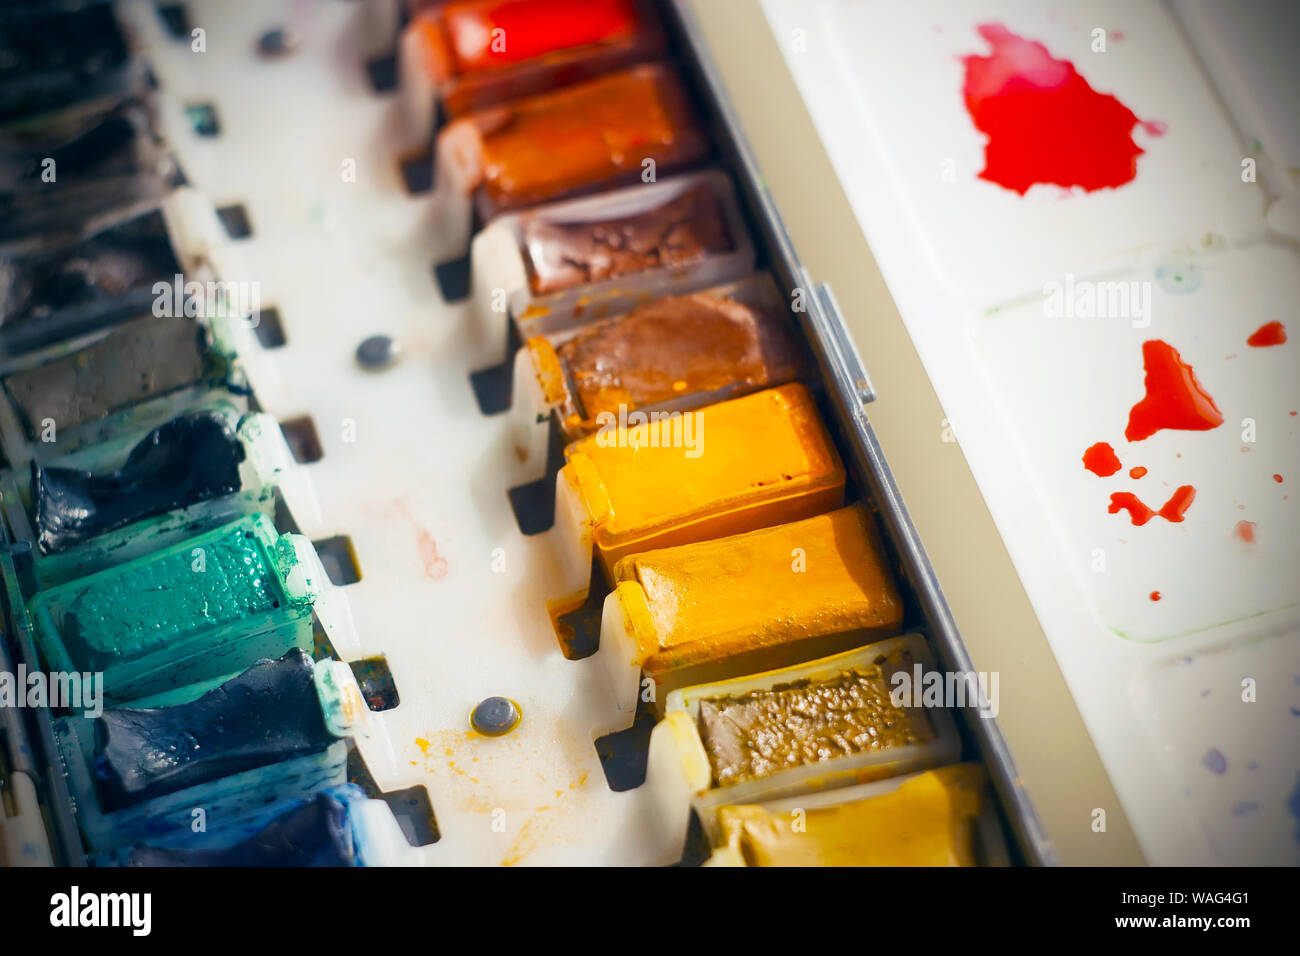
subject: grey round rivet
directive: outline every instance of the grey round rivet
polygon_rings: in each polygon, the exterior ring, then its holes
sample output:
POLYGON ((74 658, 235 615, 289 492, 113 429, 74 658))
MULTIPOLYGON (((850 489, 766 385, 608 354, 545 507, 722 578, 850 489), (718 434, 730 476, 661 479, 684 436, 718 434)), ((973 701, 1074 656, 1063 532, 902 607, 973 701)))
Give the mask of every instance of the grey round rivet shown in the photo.
POLYGON ((395 362, 400 349, 396 342, 391 337, 384 335, 376 335, 367 338, 359 344, 356 350, 356 358, 359 364, 367 369, 376 370, 386 368, 395 362))
POLYGON ((519 724, 522 715, 518 704, 508 698, 493 695, 483 700, 474 708, 470 716, 470 722, 473 729, 486 736, 501 736, 510 732, 519 724))
POLYGON ((297 38, 284 28, 274 28, 263 33, 258 42, 258 50, 265 57, 276 57, 290 54, 297 46, 297 38))

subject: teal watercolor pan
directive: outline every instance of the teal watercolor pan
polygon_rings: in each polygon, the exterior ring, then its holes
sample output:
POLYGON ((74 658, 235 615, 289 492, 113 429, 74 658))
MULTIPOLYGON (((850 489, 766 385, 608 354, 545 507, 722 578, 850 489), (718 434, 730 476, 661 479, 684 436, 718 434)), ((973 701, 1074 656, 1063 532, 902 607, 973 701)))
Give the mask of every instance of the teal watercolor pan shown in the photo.
MULTIPOLYGON (((15 539, 30 542, 41 587, 51 587, 140 557, 243 516, 259 513, 274 517, 277 490, 293 462, 275 420, 262 413, 243 414, 239 407, 228 401, 210 402, 193 410, 211 412, 225 418, 243 448, 244 459, 239 468, 240 490, 140 519, 53 554, 44 554, 39 543, 33 504, 30 467, 0 471, 0 505, 15 539)), ((42 463, 49 467, 71 468, 96 473, 111 472, 120 467, 133 448, 151 429, 134 429, 112 439, 42 463)))
POLYGON ((185 685, 240 671, 261 658, 278 658, 291 647, 312 648, 312 607, 323 586, 323 573, 309 541, 297 534, 278 535, 270 519, 258 513, 124 563, 38 593, 28 605, 42 659, 52 671, 103 672, 105 703, 118 704, 175 690, 185 685))

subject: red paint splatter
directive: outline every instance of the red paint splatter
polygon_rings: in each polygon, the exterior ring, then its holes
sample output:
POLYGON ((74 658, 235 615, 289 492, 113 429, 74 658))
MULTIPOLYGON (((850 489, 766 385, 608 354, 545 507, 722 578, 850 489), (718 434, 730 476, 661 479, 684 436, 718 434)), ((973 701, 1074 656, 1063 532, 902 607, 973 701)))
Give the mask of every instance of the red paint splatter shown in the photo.
POLYGON ((1086 469, 1101 477, 1107 477, 1116 473, 1121 467, 1121 463, 1110 444, 1103 442, 1097 442, 1088 448, 1081 458, 1086 469))
POLYGON ((1191 366, 1183 362, 1177 350, 1161 339, 1144 341, 1143 348, 1146 396, 1132 407, 1124 437, 1130 441, 1142 441, 1161 429, 1195 430, 1210 430, 1220 425, 1224 420, 1213 399, 1199 383, 1191 366))
POLYGON ((1108 513, 1115 514, 1122 510, 1128 510, 1133 526, 1141 526, 1148 522, 1155 513, 1134 494, 1127 492, 1111 493, 1108 513))
POLYGON ((1154 511, 1135 495, 1128 492, 1111 493, 1108 513, 1115 514, 1122 510, 1127 510, 1132 524, 1136 526, 1145 525, 1152 517, 1159 516, 1173 523, 1181 523, 1187 510, 1195 499, 1195 490, 1190 484, 1179 487, 1164 505, 1158 511, 1154 511))
POLYGON ((1148 473, 1148 469, 1142 466, 1137 466, 1132 468, 1129 473, 1131 478, 1135 479, 1139 479, 1143 477, 1148 473))
POLYGON ((1160 601, 1162 599, 1162 595, 1160 591, 1154 589, 1149 596, 1151 601, 1156 602, 1160 601))
POLYGON ((434 580, 439 580, 447 576, 449 568, 447 560, 439 555, 436 542, 432 535, 417 522, 403 501, 397 501, 398 508, 416 532, 418 552, 423 563, 426 576, 434 580))
POLYGON ((1273 474, 1273 480, 1279 484, 1283 482, 1283 476, 1280 474, 1273 474))
POLYGON ((1262 326, 1246 339, 1248 345, 1254 347, 1267 347, 1280 345, 1286 343, 1287 339, 1284 325, 1278 321, 1273 321, 1262 326))
POLYGON ((1158 513, 1162 517, 1171 522, 1178 523, 1183 521, 1185 513, 1193 502, 1196 494, 1194 487, 1189 485, 1179 486, 1170 498, 1162 507, 1158 513))
MULTIPOLYGON (((1079 186, 1088 191, 1121 186, 1135 179, 1138 155, 1144 153, 1131 136, 1140 119, 1113 95, 1096 92, 1068 60, 1054 59, 1043 44, 1020 37, 996 22, 979 25, 978 31, 993 49, 990 56, 965 56, 964 101, 976 128, 989 137, 985 149, 985 167, 979 177, 1023 195, 1035 184, 1053 184, 1068 188, 1079 186)), ((1163 123, 1142 124, 1149 134, 1160 135, 1164 130, 1163 123)))
POLYGON ((1242 520, 1236 523, 1233 534, 1246 543, 1254 543, 1256 539, 1255 534, 1256 523, 1245 520, 1242 520))

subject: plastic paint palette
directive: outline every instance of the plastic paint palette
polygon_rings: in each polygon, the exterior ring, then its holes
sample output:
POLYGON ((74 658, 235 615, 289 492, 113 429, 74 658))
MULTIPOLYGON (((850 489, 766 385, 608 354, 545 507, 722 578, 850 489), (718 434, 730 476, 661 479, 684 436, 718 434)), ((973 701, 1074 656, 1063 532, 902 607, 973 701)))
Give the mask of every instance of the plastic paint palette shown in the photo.
MULTIPOLYGON (((1014 0, 919 5, 764 0, 776 36, 803 29, 806 43, 787 60, 1120 797, 1151 864, 1294 861, 1299 852, 1294 814, 1300 732, 1291 711, 1300 659, 1296 628, 1300 553, 1293 471, 1300 467, 1296 343, 1252 348, 1246 340, 1270 321, 1300 331, 1295 231, 1282 212, 1297 199, 1289 141, 1256 133, 1294 128, 1294 117, 1272 95, 1251 97, 1292 58, 1278 43, 1248 46, 1258 63, 1241 72, 1244 40, 1208 4, 1090 4, 1086 13, 1014 0), (999 65, 1050 86, 1083 80, 1095 95, 1077 112, 1131 110, 1136 175, 1103 188, 1051 185, 1053 169, 1022 193, 998 182, 1007 169, 986 169, 986 149, 1038 107, 1027 98, 1008 115, 982 96, 997 85, 999 65), (1224 417, 1213 430, 1162 430, 1141 441, 1124 440, 1130 409, 1144 398, 1143 343, 1159 339, 1174 347, 1224 417), (1196 489, 1181 523, 1158 517, 1134 527, 1126 510, 1108 514, 1111 493, 1130 493, 1157 511, 1184 484, 1196 489), (1083 452, 1101 440, 1113 445, 1123 469, 1101 478, 1082 467, 1083 452), (1271 703, 1236 707, 1245 672, 1270 674, 1271 703), (1231 780, 1198 762, 1222 740, 1232 741, 1231 780), (971 58, 997 61, 969 107, 971 58), (1246 741, 1269 752, 1247 773, 1246 741), (1016 46, 1008 36, 1041 43, 1047 52, 1016 46), (1008 44, 1022 57, 1000 60, 1008 44), (1255 158, 1259 181, 1244 175, 1255 158)), ((1089 158, 1128 148, 1099 125, 1092 136, 1050 127, 1089 158)), ((1057 121, 1049 113, 1021 133, 1026 151, 1041 149, 1040 130, 1057 121)))

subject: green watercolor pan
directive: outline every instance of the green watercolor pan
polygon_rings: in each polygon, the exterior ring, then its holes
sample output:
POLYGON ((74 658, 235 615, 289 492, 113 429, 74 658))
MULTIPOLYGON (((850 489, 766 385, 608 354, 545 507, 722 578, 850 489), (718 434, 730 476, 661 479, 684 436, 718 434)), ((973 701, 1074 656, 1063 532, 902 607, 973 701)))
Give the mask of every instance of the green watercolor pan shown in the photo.
POLYGON ((104 700, 115 705, 241 670, 261 658, 280 656, 293 647, 312 647, 312 607, 326 580, 310 541, 297 534, 278 535, 270 519, 260 512, 130 561, 38 593, 28 604, 40 653, 50 670, 104 673, 104 700))

